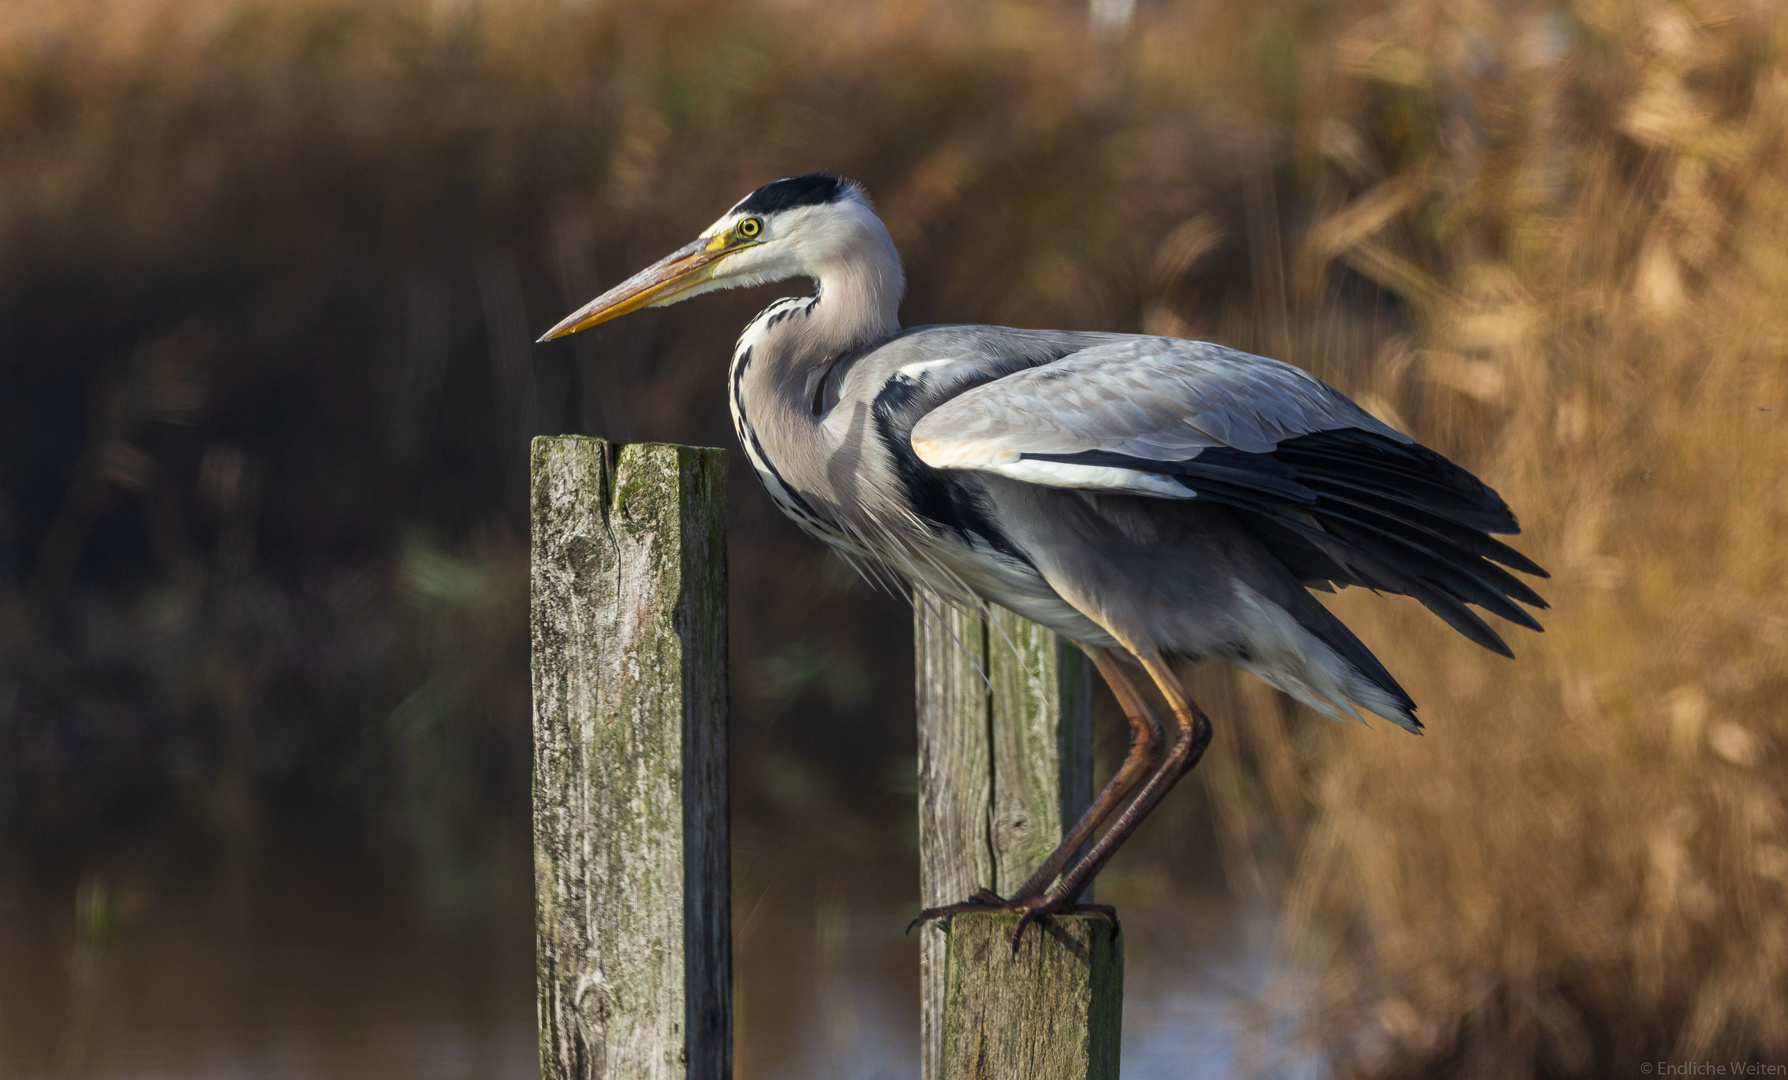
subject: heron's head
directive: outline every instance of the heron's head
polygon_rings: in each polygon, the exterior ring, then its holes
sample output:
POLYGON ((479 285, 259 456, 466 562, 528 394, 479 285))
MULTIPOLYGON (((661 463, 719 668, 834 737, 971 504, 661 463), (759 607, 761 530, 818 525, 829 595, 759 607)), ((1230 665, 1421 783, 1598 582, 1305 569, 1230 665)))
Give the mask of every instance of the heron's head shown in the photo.
POLYGON ((774 181, 752 192, 701 233, 697 239, 599 296, 558 323, 539 340, 547 342, 645 307, 665 306, 712 290, 770 283, 796 277, 824 278, 827 268, 870 259, 898 292, 900 270, 890 237, 858 184, 827 174, 816 173, 774 181))

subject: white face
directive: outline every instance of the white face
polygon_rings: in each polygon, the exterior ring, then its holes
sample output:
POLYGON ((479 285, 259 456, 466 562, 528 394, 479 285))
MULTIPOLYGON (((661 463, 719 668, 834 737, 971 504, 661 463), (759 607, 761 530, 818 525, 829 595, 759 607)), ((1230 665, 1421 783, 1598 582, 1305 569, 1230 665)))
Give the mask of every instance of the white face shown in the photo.
POLYGON ((760 215, 729 212, 699 234, 704 246, 739 245, 716 264, 708 287, 725 288, 762 284, 798 276, 803 272, 802 260, 798 258, 801 230, 796 218, 814 208, 804 207, 796 210, 760 215))
POLYGON ((740 287, 770 283, 796 277, 817 277, 819 269, 861 247, 867 235, 886 241, 886 229, 859 194, 853 190, 833 202, 793 208, 763 215, 729 212, 700 233, 702 246, 737 245, 736 249, 717 262, 708 281, 675 297, 679 300, 714 289, 740 287))
POLYGON ((892 268, 878 277, 898 295, 900 282, 899 261, 888 233, 862 194, 852 186, 827 203, 802 206, 761 214, 742 212, 738 206, 703 231, 698 239, 624 281, 563 320, 541 339, 561 337, 645 306, 665 306, 714 290, 771 283, 797 277, 822 278, 829 267, 839 267, 868 257, 879 266, 892 268))

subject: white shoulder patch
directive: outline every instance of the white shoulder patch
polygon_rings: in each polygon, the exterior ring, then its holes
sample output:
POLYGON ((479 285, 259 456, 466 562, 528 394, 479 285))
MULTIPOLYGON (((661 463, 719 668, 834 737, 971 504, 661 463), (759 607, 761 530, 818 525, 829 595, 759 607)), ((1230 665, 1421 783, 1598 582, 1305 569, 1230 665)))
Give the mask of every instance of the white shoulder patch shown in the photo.
POLYGON ((1018 451, 991 441, 967 439, 941 440, 929 440, 914 437, 910 443, 920 460, 935 468, 963 470, 983 469, 1020 461, 1020 455, 1018 451))
POLYGON ((898 368, 895 374, 916 380, 920 379, 924 373, 930 370, 954 364, 958 362, 956 358, 942 358, 910 363, 898 368))
POLYGON ((915 439, 911 443, 920 460, 935 468, 989 472, 1040 485, 1063 488, 1120 492, 1175 499, 1195 499, 1196 492, 1169 476, 1132 469, 1027 459, 1015 450, 992 441, 978 440, 955 440, 947 442, 915 439))
POLYGON ((1169 476, 1129 469, 1026 459, 1021 459, 996 465, 986 470, 1035 484, 1065 488, 1122 492, 1174 499, 1192 499, 1197 493, 1169 476))

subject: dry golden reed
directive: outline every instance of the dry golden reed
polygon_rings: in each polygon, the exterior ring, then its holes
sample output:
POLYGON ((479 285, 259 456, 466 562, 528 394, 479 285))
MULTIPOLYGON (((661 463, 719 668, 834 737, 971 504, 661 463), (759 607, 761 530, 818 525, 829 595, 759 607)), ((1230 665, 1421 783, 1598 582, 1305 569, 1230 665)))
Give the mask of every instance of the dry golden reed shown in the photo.
MULTIPOLYGON (((1770 5, 1588 2, 1554 7, 1411 2, 1389 5, 1344 35, 1332 53, 1338 96, 1412 114, 1394 165, 1354 161, 1360 190, 1309 232, 1310 259, 1342 261, 1403 297, 1413 312, 1410 336, 1386 344, 1378 367, 1355 385, 1492 478, 1522 515, 1524 548, 1552 570, 1546 635, 1512 637, 1520 659, 1509 664, 1435 631, 1418 610, 1345 596, 1339 606, 1369 642, 1383 643, 1432 725, 1425 740, 1346 734, 1329 742, 1289 896, 1290 927, 1316 981, 1315 1032, 1344 1074, 1499 1076, 1633 1074, 1642 1062, 1788 1058, 1788 839, 1783 830, 1788 543, 1788 384, 1788 73, 1783 22, 1770 5)), ((1339 158, 1370 142, 1339 125, 1322 136, 1339 158)))

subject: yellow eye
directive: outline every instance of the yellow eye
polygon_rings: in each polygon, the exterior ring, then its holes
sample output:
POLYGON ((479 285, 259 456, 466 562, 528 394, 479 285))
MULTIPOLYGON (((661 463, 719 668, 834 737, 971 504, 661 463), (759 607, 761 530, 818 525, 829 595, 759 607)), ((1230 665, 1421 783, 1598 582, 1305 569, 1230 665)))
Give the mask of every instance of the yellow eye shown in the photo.
POLYGON ((740 237, 748 239, 757 237, 762 229, 762 223, 760 219, 752 217, 741 220, 736 227, 736 232, 740 237))

